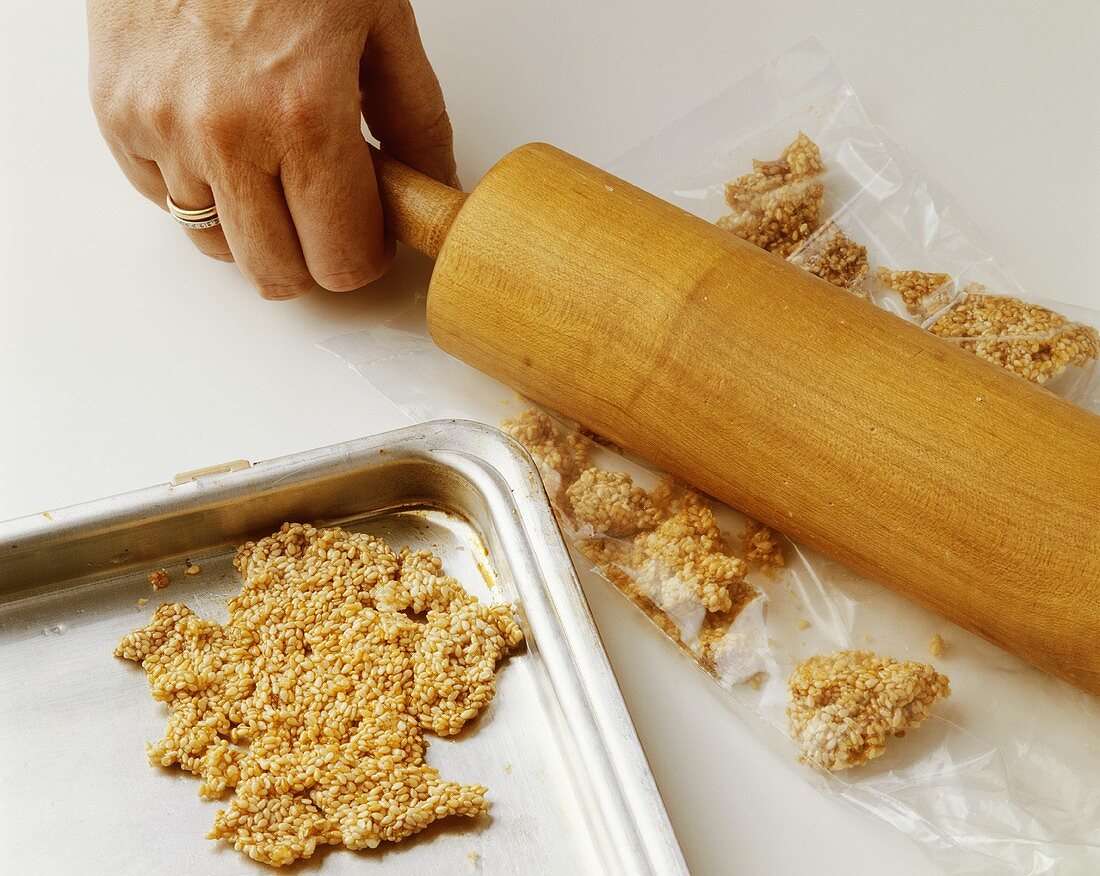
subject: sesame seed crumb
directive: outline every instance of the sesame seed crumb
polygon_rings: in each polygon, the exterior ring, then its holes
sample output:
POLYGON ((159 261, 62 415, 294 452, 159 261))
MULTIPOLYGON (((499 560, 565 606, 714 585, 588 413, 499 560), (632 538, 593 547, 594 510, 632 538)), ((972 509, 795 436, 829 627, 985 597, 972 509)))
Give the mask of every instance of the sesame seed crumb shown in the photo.
POLYGON ((939 633, 934 634, 929 642, 929 651, 932 656, 936 658, 940 658, 945 656, 948 650, 948 646, 946 642, 939 633))
POLYGON ((201 573, 201 567, 195 564, 188 562, 185 567, 185 575, 192 576, 197 575, 201 573))
POLYGON ((758 566, 766 570, 776 570, 785 566, 785 558, 782 544, 779 534, 759 521, 747 518, 740 539, 746 561, 752 566, 758 566))
POLYGON ((170 580, 167 572, 164 568, 148 573, 148 582, 154 591, 163 589, 169 586, 170 580))
POLYGON ((801 631, 808 630, 811 626, 811 622, 805 619, 800 619, 796 624, 797 629, 801 631))

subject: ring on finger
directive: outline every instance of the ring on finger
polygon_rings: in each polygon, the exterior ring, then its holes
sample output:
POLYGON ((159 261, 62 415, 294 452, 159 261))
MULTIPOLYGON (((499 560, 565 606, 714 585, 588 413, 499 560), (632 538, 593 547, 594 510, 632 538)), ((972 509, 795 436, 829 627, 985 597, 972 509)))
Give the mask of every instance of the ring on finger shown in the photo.
POLYGON ((171 216, 180 224, 187 228, 194 229, 201 229, 210 228, 220 225, 220 220, 217 209, 216 204, 208 207, 195 210, 186 210, 175 204, 170 194, 166 194, 166 201, 167 208, 171 216))

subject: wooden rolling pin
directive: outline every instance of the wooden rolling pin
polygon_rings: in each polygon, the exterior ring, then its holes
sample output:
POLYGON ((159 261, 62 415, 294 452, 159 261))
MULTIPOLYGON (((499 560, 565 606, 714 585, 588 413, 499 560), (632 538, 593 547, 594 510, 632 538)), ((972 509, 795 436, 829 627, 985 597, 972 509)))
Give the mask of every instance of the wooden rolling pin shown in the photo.
POLYGON ((1100 694, 1100 419, 748 243, 554 147, 534 143, 504 157, 467 196, 382 157, 378 166, 389 227, 399 239, 437 260, 427 300, 431 336, 444 350, 734 506, 1092 694, 1100 694))

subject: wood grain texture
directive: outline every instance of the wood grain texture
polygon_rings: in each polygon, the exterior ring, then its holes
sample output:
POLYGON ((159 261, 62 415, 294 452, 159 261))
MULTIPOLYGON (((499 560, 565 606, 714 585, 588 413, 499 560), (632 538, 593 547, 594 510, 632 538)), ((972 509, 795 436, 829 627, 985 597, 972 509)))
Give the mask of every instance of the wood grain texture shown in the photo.
POLYGON ((465 202, 465 194, 412 169, 372 147, 371 151, 382 202, 386 232, 433 259, 437 256, 453 220, 465 202))
POLYGON ((1100 694, 1100 419, 553 147, 534 144, 508 154, 467 197, 438 256, 427 304, 432 335, 443 349, 718 497, 1087 691, 1100 694))

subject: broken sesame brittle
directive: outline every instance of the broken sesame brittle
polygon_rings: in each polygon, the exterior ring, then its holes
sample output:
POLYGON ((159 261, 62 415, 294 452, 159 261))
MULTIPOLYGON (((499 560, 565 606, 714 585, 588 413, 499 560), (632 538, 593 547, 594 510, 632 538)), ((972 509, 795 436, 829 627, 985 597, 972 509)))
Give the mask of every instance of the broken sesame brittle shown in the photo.
POLYGON ((425 762, 425 731, 452 736, 487 707, 495 694, 495 665, 523 640, 510 605, 484 605, 443 572, 439 559, 426 551, 395 551, 374 536, 288 523, 272 536, 241 547, 234 562, 245 579, 241 592, 229 602, 230 617, 225 625, 200 618, 181 603, 161 604, 148 625, 129 634, 117 645, 116 656, 143 663, 154 698, 172 709, 165 736, 148 748, 153 765, 178 766, 203 778, 200 795, 212 799, 233 792, 228 808, 218 811, 209 838, 222 838, 258 861, 278 866, 312 855, 318 845, 331 844, 359 850, 398 841, 449 815, 479 817, 489 810, 483 785, 450 783, 425 762))
POLYGON ((1071 321, 1054 311, 1010 296, 990 294, 979 284, 970 284, 965 288, 963 297, 929 327, 929 331, 988 361, 1037 384, 1041 384, 1063 372, 1070 365, 1080 366, 1100 357, 1100 333, 1093 327, 1071 321))
POLYGON ((927 719, 934 704, 950 694, 949 680, 929 665, 910 661, 903 662, 868 651, 850 650, 815 656, 798 663, 788 682, 789 697, 788 716, 790 733, 801 749, 801 758, 831 772, 861 765, 883 754, 888 740, 920 725, 927 719))

